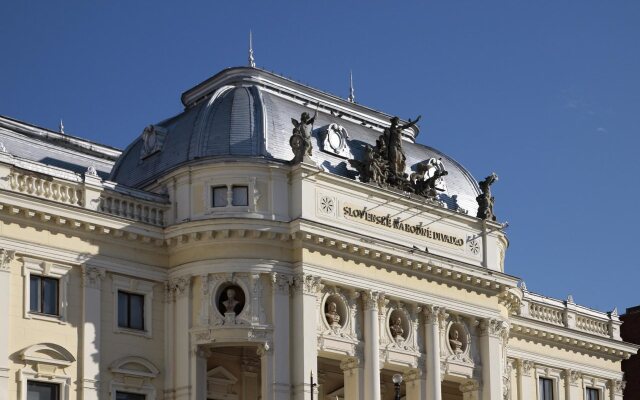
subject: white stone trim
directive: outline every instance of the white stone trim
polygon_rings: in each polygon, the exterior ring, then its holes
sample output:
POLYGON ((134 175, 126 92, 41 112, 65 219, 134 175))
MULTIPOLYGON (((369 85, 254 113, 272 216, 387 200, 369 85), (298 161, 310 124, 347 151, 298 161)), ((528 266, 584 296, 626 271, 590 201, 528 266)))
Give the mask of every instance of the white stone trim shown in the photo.
POLYGON ((113 362, 109 368, 114 376, 110 384, 110 400, 116 400, 116 393, 118 391, 145 395, 145 400, 156 400, 156 389, 152 382, 159 374, 159 370, 149 361, 141 357, 130 356, 122 358, 113 362), (134 370, 126 367, 130 364, 134 364, 138 367, 134 370))
POLYGON ((48 383, 54 383, 60 385, 60 396, 61 400, 69 400, 71 378, 66 370, 76 360, 68 351, 59 345, 48 343, 42 343, 28 347, 20 352, 21 358, 25 365, 18 373, 19 400, 27 400, 27 382, 31 380, 48 383), (42 356, 37 353, 42 350, 47 351, 47 357, 42 356))
POLYGON ((599 393, 598 398, 600 400, 606 400, 605 396, 607 388, 607 381, 603 379, 596 378, 596 377, 582 375, 582 390, 584 398, 587 399, 587 388, 597 389, 599 393))
POLYGON ((22 269, 23 283, 23 315, 25 319, 35 319, 60 323, 62 324, 67 322, 68 300, 67 301, 69 278, 69 272, 73 267, 64 265, 27 257, 22 257, 23 265, 22 269), (58 316, 48 315, 30 312, 30 274, 59 279, 58 292, 58 316))
POLYGON ((553 381, 553 400, 559 400, 563 397, 560 391, 560 383, 562 380, 562 370, 557 369, 539 365, 534 366, 535 371, 535 375, 536 399, 541 399, 539 391, 540 386, 539 382, 540 378, 549 379, 553 381))
POLYGON ((130 334, 152 338, 153 287, 155 283, 118 275, 112 275, 113 318, 113 329, 114 333, 130 334), (125 328, 118 326, 118 291, 121 290, 130 293, 139 294, 144 296, 144 330, 138 330, 125 328))

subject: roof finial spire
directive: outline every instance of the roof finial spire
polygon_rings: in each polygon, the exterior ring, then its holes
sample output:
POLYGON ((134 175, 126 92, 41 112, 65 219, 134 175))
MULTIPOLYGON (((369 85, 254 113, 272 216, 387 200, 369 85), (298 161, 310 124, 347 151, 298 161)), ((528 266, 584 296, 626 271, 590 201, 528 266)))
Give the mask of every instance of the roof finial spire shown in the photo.
POLYGON ((255 68, 256 66, 254 57, 253 53, 252 38, 252 32, 250 29, 249 38, 249 54, 248 58, 249 64, 250 67, 255 68))
POLYGON ((355 103, 355 92, 353 84, 353 81, 352 70, 350 70, 350 81, 349 94, 348 101, 352 103, 355 103))
POLYGON ((61 119, 60 118, 59 127, 59 133, 63 134, 65 133, 64 130, 63 120, 61 119))

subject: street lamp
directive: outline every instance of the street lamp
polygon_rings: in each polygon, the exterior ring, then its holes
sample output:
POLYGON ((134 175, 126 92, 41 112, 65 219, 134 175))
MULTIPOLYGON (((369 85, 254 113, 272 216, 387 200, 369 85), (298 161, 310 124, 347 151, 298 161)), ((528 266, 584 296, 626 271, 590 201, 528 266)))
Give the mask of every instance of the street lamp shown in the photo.
POLYGON ((400 384, 401 384, 403 380, 403 376, 400 374, 394 374, 392 378, 393 384, 394 382, 395 392, 395 400, 400 400, 400 384))

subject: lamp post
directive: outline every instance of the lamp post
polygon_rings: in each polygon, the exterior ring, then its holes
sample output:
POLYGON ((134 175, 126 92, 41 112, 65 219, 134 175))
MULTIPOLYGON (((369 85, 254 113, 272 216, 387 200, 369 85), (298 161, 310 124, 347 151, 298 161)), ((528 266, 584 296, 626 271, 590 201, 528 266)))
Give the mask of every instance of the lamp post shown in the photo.
POLYGON ((395 400, 400 400, 400 386, 403 380, 403 376, 400 374, 394 374, 392 378, 393 384, 394 382, 395 392, 395 400))

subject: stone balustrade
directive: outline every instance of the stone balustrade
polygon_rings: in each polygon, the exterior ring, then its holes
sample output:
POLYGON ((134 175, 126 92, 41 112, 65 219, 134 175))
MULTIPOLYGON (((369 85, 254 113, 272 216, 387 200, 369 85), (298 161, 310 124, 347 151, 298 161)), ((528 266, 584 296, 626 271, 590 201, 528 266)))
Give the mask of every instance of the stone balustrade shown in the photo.
POLYGON ((621 323, 615 310, 609 313, 605 313, 593 310, 586 307, 576 305, 570 296, 568 300, 563 301, 546 297, 527 291, 525 287, 520 311, 520 315, 535 320, 580 331, 591 334, 603 337, 607 337, 620 340, 619 334, 619 330, 621 323))
POLYGON ((164 226, 166 211, 169 206, 167 199, 163 196, 130 188, 124 188, 112 182, 102 180, 96 173, 95 169, 90 168, 85 174, 79 174, 71 171, 16 157, 6 152, 0 152, 0 189, 8 190, 27 195, 45 199, 50 201, 88 209, 140 222, 158 226, 164 226))

